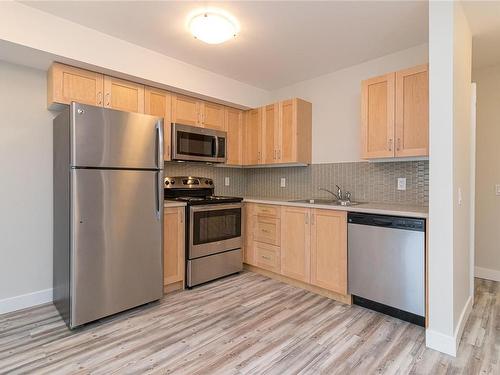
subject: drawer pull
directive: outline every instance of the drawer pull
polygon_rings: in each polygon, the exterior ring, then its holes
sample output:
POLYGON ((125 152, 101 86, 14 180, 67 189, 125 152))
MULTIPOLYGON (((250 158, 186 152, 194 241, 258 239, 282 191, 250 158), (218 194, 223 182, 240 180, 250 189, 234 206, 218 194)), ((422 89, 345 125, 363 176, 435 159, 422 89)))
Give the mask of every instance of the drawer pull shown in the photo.
POLYGON ((261 256, 263 259, 271 261, 271 257, 267 256, 261 256))
POLYGON ((272 233, 270 231, 265 229, 261 229, 262 232, 270 234, 268 233, 272 233))

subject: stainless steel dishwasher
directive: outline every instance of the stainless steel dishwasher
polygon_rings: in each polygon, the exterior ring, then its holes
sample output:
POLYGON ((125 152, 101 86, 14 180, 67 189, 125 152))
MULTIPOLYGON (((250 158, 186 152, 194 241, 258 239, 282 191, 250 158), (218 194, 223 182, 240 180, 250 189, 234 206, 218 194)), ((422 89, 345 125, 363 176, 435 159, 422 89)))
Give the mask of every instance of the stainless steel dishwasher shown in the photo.
POLYGON ((423 326, 425 325, 425 220, 423 219, 356 213, 349 213, 348 218, 348 289, 353 298, 353 303, 423 326))

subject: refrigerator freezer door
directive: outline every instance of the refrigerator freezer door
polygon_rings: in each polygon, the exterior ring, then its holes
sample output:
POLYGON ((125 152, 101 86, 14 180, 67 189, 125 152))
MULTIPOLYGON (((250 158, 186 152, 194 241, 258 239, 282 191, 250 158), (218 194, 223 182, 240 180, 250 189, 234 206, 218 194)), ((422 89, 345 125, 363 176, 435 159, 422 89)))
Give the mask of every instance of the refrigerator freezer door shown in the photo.
POLYGON ((78 167, 117 168, 153 169, 163 169, 163 119, 157 117, 136 113, 131 113, 76 103, 72 103, 70 108, 71 118, 70 124, 71 150, 71 166, 78 167))
POLYGON ((161 171, 117 170, 71 169, 71 192, 71 313, 70 326, 73 327, 161 298, 163 294, 163 240, 162 236, 163 214, 163 199, 161 187, 162 175, 161 171))

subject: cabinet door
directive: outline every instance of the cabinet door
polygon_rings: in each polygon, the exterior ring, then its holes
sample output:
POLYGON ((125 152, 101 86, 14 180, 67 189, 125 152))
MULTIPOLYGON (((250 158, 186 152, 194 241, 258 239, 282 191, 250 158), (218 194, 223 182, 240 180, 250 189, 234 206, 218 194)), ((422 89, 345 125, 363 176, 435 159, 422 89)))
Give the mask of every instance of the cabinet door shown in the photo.
POLYGON ((281 215, 281 273, 288 277, 309 283, 310 281, 310 209, 306 208, 288 207, 283 205, 281 215))
POLYGON ((329 210, 314 209, 312 213, 311 222, 311 283, 317 286, 342 294, 347 294, 347 216, 346 212, 329 210))
POLYGON ((156 116, 160 116, 164 118, 164 160, 167 161, 171 160, 171 94, 168 92, 163 90, 150 87, 145 87, 145 109, 144 113, 156 116))
POLYGON ((199 99, 176 94, 172 94, 172 122, 186 125, 197 126, 201 126, 200 103, 199 99))
POLYGON ((101 74, 69 66, 57 63, 53 63, 48 72, 47 93, 48 108, 53 107, 56 103, 65 104, 69 104, 73 101, 89 105, 102 106, 103 100, 103 75, 101 74))
POLYGON ((227 159, 226 164, 231 165, 242 165, 243 151, 242 145, 243 139, 243 112, 240 110, 228 107, 225 107, 225 121, 227 136, 227 159))
POLYGON ((261 142, 262 146, 262 164, 272 164, 278 162, 279 122, 278 116, 279 114, 278 103, 274 104, 268 105, 263 108, 262 133, 262 138, 261 142))
POLYGON ((203 127, 212 129, 216 130, 225 131, 225 119, 224 106, 218 104, 206 102, 201 103, 202 121, 203 127))
POLYGON ((165 285, 184 280, 185 258, 184 259, 185 249, 185 226, 184 219, 185 211, 184 207, 177 207, 173 208, 164 208, 164 256, 163 260, 164 266, 164 285, 165 285))
POLYGON ((279 131, 277 151, 277 158, 279 163, 299 163, 310 164, 312 157, 312 104, 302 99, 294 98, 295 99, 286 100, 279 103, 279 131))
POLYGON ((361 107, 362 125, 362 158, 368 159, 390 157, 394 157, 394 120, 395 82, 395 74, 391 73, 386 75, 366 80, 362 82, 361 97, 362 109, 361 107))
POLYGON ((254 224, 255 217, 254 214, 254 205, 250 203, 245 203, 243 211, 244 211, 244 262, 251 265, 255 265, 255 251, 253 238, 254 224))
POLYGON ((136 83, 108 76, 104 76, 104 107, 130 112, 135 112, 144 113, 144 86, 136 83))
POLYGON ((245 113, 245 130, 243 160, 245 165, 255 165, 260 163, 261 159, 260 142, 262 113, 260 108, 250 110, 245 113))
POLYGON ((429 140, 429 99, 428 76, 428 66, 427 64, 396 72, 396 157, 421 156, 428 156, 429 140))

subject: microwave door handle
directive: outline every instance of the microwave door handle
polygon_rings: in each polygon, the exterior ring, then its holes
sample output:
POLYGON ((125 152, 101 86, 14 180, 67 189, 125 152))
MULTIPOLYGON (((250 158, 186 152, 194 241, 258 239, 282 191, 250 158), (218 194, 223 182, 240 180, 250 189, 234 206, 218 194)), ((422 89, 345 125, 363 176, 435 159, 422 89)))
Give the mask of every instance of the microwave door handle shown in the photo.
POLYGON ((215 135, 214 137, 215 139, 215 153, 214 157, 217 158, 218 158, 219 152, 219 147, 218 136, 215 135))

